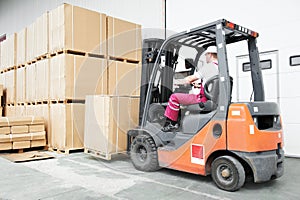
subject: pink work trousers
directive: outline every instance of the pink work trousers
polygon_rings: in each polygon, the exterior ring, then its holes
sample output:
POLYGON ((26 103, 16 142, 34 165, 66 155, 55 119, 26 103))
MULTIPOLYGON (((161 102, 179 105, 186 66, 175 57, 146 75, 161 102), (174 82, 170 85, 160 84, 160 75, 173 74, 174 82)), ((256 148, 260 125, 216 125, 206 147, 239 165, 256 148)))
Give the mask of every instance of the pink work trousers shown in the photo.
POLYGON ((202 95, 202 91, 201 90, 200 94, 194 94, 176 93, 172 94, 169 99, 167 107, 165 111, 165 116, 173 121, 177 121, 180 108, 180 104, 183 105, 187 105, 196 104, 202 102, 206 102, 207 100, 207 99, 204 94, 204 91, 202 95))

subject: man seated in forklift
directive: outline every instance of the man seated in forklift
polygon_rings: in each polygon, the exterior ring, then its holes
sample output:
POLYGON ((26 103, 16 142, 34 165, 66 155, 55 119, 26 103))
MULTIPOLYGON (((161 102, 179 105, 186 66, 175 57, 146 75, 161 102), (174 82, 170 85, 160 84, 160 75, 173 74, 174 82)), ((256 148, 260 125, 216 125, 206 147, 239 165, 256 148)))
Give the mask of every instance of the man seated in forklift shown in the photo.
POLYGON ((201 68, 201 73, 199 70, 193 75, 187 76, 185 79, 186 84, 193 84, 194 86, 197 84, 196 81, 201 80, 200 86, 200 90, 198 94, 173 93, 170 97, 168 103, 167 107, 164 114, 166 118, 165 126, 161 130, 165 132, 176 131, 179 127, 177 120, 178 120, 178 115, 180 108, 180 104, 182 105, 201 104, 205 103, 208 99, 205 97, 203 85, 204 85, 205 81, 218 74, 218 65, 217 50, 216 46, 209 46, 204 53, 206 60, 207 64, 201 68), (211 62, 213 65, 209 65, 211 62))

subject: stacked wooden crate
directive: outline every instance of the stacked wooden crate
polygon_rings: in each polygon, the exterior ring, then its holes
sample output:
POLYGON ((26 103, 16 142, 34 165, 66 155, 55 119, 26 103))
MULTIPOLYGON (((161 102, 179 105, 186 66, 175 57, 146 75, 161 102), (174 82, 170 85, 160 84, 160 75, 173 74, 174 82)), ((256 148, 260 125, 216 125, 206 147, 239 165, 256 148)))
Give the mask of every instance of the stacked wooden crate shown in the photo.
POLYGON ((107 95, 86 96, 86 115, 84 144, 86 153, 105 159, 110 160, 113 154, 126 151, 127 145, 127 131, 132 128, 138 125, 139 90, 140 86, 141 70, 141 29, 140 25, 128 22, 117 18, 107 17, 107 45, 108 49, 107 56, 108 86, 107 95))
POLYGON ((26 117, 2 117, 0 120, 0 150, 20 149, 24 149, 33 147, 46 146, 46 135, 44 123, 44 118, 26 117))
MULTIPOLYGON (((62 4, 61 6, 44 14, 33 23, 17 34, 17 55, 25 55, 25 62, 21 57, 15 65, 13 77, 7 70, 3 79, 5 83, 14 83, 15 97, 8 100, 5 107, 7 116, 43 116, 46 121, 47 138, 49 147, 54 149, 67 151, 84 147, 84 120, 85 96, 90 95, 97 95, 122 96, 137 98, 139 94, 141 54, 141 30, 139 25, 115 18, 109 17, 104 14, 67 4, 62 4)), ((14 84, 5 84, 9 86, 14 84)))

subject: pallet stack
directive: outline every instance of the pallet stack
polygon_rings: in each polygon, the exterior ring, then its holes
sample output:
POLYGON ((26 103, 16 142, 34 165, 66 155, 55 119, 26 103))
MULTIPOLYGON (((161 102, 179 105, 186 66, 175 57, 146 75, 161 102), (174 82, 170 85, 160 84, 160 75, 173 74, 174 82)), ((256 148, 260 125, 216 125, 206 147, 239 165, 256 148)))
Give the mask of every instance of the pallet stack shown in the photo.
MULTIPOLYGON (((135 96, 139 95, 141 54, 141 29, 139 25, 115 18, 93 11, 67 4, 63 4, 57 8, 45 13, 33 23, 15 35, 14 45, 9 44, 15 48, 15 54, 10 55, 18 60, 12 66, 4 64, 1 73, 7 93, 5 109, 7 116, 26 116, 31 115, 44 117, 46 121, 47 139, 49 148, 65 151, 74 149, 83 148, 85 97, 91 95, 135 96)), ((5 53, 8 48, 4 47, 5 53)))
POLYGON ((46 146, 46 134, 45 130, 44 119, 39 117, 35 118, 36 117, 25 117, 21 118, 17 117, 2 117, 0 120, 0 150, 23 149, 35 147, 46 146))

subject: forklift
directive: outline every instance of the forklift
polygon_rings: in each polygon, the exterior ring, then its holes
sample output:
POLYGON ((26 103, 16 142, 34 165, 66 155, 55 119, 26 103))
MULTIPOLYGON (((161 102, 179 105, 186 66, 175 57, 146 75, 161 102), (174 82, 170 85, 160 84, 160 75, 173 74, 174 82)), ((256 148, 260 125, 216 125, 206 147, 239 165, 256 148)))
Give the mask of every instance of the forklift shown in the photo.
POLYGON ((165 168, 206 176, 210 175, 218 188, 228 191, 235 191, 241 188, 247 179, 259 183, 282 177, 284 156, 283 145, 283 133, 279 107, 277 103, 265 101, 264 87, 260 63, 259 52, 256 44, 258 33, 229 21, 222 19, 211 23, 183 32, 174 35, 165 40, 157 39, 148 39, 143 41, 143 58, 139 126, 128 131, 128 148, 133 165, 136 169, 149 172, 165 168), (165 121, 164 112, 171 94, 176 92, 187 93, 193 92, 192 85, 178 85, 179 80, 194 73, 203 66, 203 52, 210 46, 216 46, 217 48, 219 74, 206 81, 204 85, 204 92, 208 100, 204 104, 180 105, 179 129, 172 132, 163 132, 162 127, 165 121), (232 102, 232 87, 235 81, 229 74, 229 68, 227 58, 227 47, 234 43, 243 44, 248 51, 249 56, 253 91, 249 91, 255 97, 248 102, 232 102))

